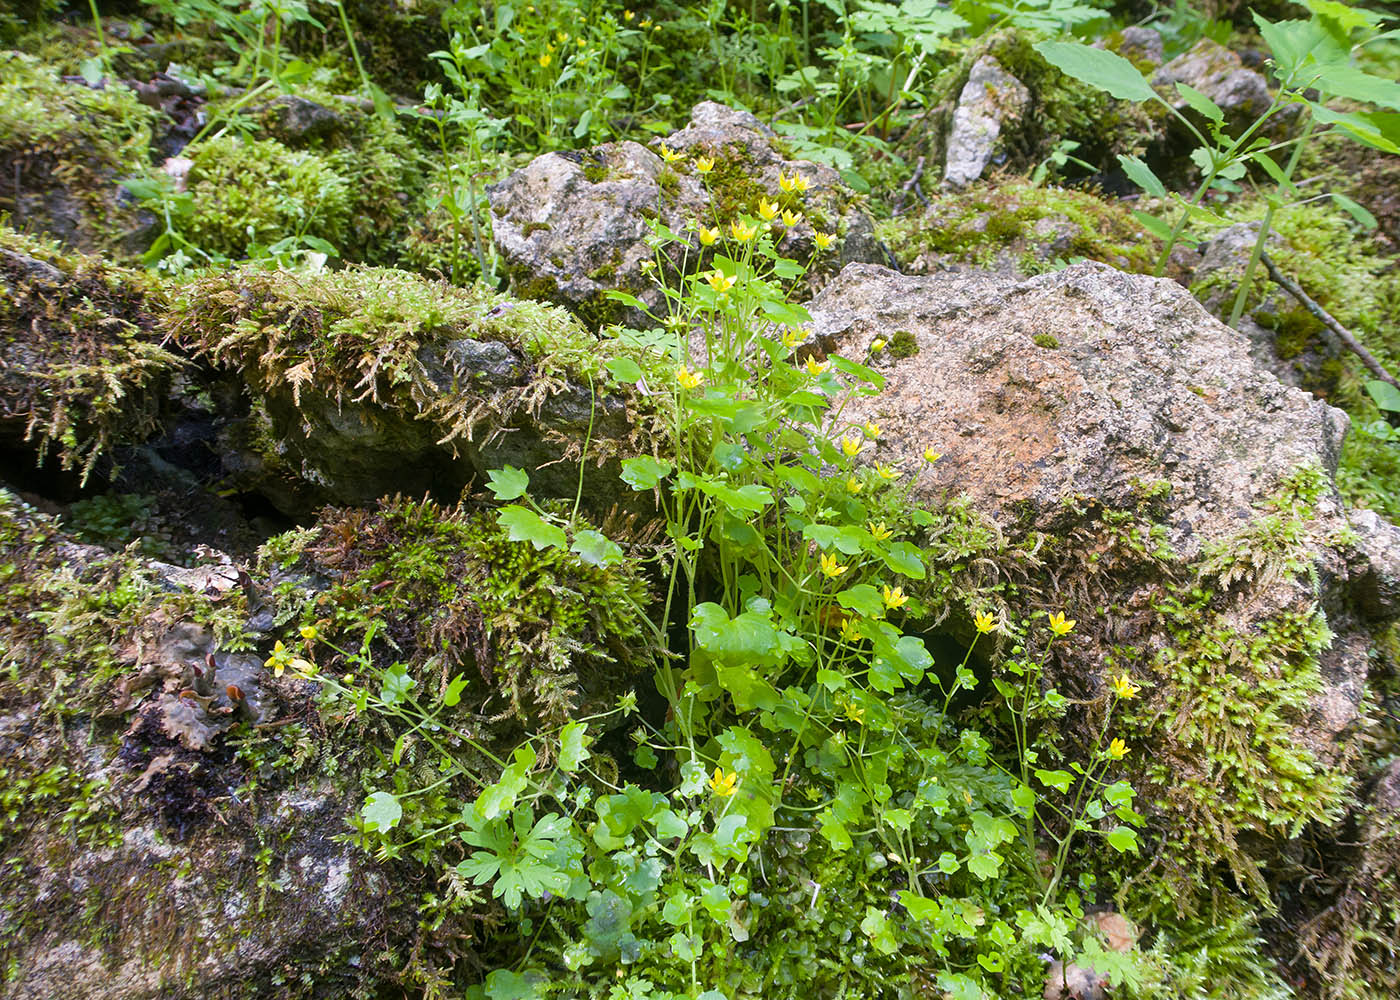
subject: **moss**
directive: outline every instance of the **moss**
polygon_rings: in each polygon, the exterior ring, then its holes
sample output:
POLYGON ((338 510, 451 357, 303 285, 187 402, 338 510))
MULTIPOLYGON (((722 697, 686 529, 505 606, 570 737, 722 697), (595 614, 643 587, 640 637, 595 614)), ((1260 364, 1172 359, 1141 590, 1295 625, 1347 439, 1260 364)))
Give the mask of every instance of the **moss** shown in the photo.
POLYGON ((106 264, 100 258, 66 254, 53 243, 37 240, 0 228, 0 280, 6 291, 0 298, 0 387, 0 430, 8 422, 37 447, 40 464, 51 449, 58 451, 62 467, 79 471, 84 479, 114 444, 142 441, 158 427, 165 390, 185 363, 159 345, 158 314, 163 307, 163 294, 148 276, 106 264))
POLYGON ((1038 346, 1047 349, 1057 349, 1060 345, 1058 339, 1050 334, 1043 333, 1034 335, 1033 342, 1038 346))
POLYGON ((228 134, 200 144, 195 151, 188 181, 194 209, 183 235, 199 247, 237 259, 248 255, 254 244, 267 246, 289 236, 315 236, 337 247, 349 245, 353 186, 329 158, 307 151, 294 151, 274 140, 246 140, 228 134))
POLYGON ((533 233, 543 231, 547 232, 552 230, 552 226, 547 222, 538 222, 533 221, 525 223, 522 227, 522 233, 524 237, 528 239, 533 233))
POLYGON ((1041 272, 1052 258, 1073 254, 1137 273, 1150 273, 1155 263, 1153 243, 1121 203, 1101 198, 1091 192, 1052 187, 1040 187, 1024 182, 974 185, 961 192, 940 192, 932 197, 926 213, 877 223, 877 234, 888 245, 902 266, 909 267, 924 253, 943 255, 965 263, 988 265, 1000 252, 1019 260, 1022 271, 1041 272), (1041 220, 1050 220, 1052 225, 1037 229, 1041 220))
POLYGON ((901 360, 916 356, 919 352, 919 346, 915 337, 910 331, 901 329, 894 332, 889 339, 886 349, 893 358, 901 360))
POLYGON ((20 52, 0 52, 0 173, 7 181, 0 185, 0 211, 9 212, 12 227, 54 235, 74 249, 114 251, 136 225, 135 214, 117 198, 117 179, 146 168, 156 113, 138 102, 135 93, 119 85, 96 90, 62 81, 53 69, 20 52))

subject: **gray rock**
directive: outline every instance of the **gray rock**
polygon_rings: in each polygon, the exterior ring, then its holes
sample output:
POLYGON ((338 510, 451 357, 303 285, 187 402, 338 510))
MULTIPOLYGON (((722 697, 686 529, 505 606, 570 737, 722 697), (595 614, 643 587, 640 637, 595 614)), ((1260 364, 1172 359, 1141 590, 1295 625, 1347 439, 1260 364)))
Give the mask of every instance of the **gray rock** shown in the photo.
POLYGON ((1015 120, 1025 113, 1030 101, 1030 91, 990 56, 982 56, 974 64, 956 106, 948 139, 943 181, 947 186, 962 187, 981 177, 998 152, 998 141, 1006 124, 1015 120))
POLYGON ((1350 524, 1358 536, 1357 549, 1363 560, 1360 570, 1353 578, 1353 591, 1361 611, 1370 621, 1383 622, 1400 617, 1400 527, 1391 524, 1373 511, 1360 508, 1350 513, 1350 524))
POLYGON ((1250 360, 1243 337, 1216 321, 1183 289, 1171 281, 1127 274, 1099 264, 1083 263, 1026 281, 979 273, 910 277, 870 265, 851 265, 813 301, 814 332, 846 356, 861 357, 871 340, 909 331, 919 347, 917 355, 894 365, 884 394, 850 401, 852 420, 874 419, 886 428, 880 455, 916 474, 915 499, 931 501, 946 488, 969 492, 987 513, 1048 530, 1062 514, 1062 500, 1084 492, 1109 505, 1130 506, 1142 482, 1166 480, 1172 487, 1171 537, 1187 556, 1205 540, 1233 532, 1274 485, 1280 472, 1308 462, 1333 472, 1348 424, 1346 415, 1260 371, 1250 360), (945 457, 926 469, 920 455, 930 445, 945 457))
POLYGON ((309 100, 293 95, 282 95, 265 107, 263 112, 267 130, 277 139, 288 145, 301 146, 311 142, 333 139, 346 125, 344 118, 334 110, 309 100))
POLYGON ((1156 29, 1142 26, 1130 26, 1122 30, 1120 43, 1117 52, 1138 64, 1145 62, 1159 67, 1164 61, 1163 41, 1161 35, 1156 29))
POLYGON ((1205 94, 1225 112, 1227 125, 1236 130, 1251 123, 1269 107, 1271 97, 1267 83, 1261 74, 1244 67, 1238 54, 1210 39, 1204 37, 1192 49, 1161 67, 1152 78, 1152 83, 1163 91, 1168 101, 1179 110, 1186 110, 1190 106, 1179 96, 1173 84, 1183 83, 1205 94))
POLYGON ((656 310, 664 298, 642 266, 657 259, 650 232, 653 219, 686 238, 682 245, 670 247, 661 263, 670 278, 704 266, 713 252, 700 243, 693 226, 727 224, 735 214, 756 214, 758 196, 779 193, 779 175, 804 177, 810 186, 804 198, 792 194, 790 203, 802 210, 803 222, 780 232, 779 251, 804 262, 812 252, 815 228, 844 236, 838 261, 885 259, 868 218, 852 213, 842 226, 848 195, 831 167, 783 157, 773 132, 750 114, 705 101, 693 110, 690 124, 649 149, 633 142, 611 143, 574 153, 547 153, 489 189, 495 241, 511 272, 512 286, 519 294, 566 305, 592 328, 617 320, 633 326, 653 325, 640 308, 624 308, 606 298, 607 290, 624 290, 656 310), (707 180, 694 170, 694 159, 701 155, 715 158, 718 167, 707 180), (683 159, 668 165, 658 152, 663 145, 683 159))

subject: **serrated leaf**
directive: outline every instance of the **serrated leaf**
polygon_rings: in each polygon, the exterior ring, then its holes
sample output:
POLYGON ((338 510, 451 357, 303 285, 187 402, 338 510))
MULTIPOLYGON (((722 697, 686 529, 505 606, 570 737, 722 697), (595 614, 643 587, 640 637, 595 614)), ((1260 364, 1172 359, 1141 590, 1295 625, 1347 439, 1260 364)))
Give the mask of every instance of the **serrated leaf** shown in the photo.
POLYGON ((1142 73, 1128 60, 1118 54, 1079 43, 1047 41, 1036 44, 1034 48, 1051 64, 1069 76, 1109 93, 1112 97, 1133 101, 1158 100, 1158 96, 1142 73))
POLYGON ((1121 853, 1132 852, 1136 853, 1138 849, 1137 831, 1125 826, 1119 826, 1104 835, 1105 839, 1112 848, 1121 853))
POLYGON ((565 725, 561 731, 558 767, 566 773, 573 773, 591 755, 587 748, 587 727, 585 723, 574 721, 565 725))
POLYGON ((517 499, 527 491, 529 483, 529 475, 522 470, 508 464, 504 469, 492 470, 488 472, 488 487, 498 501, 505 501, 517 499))
POLYGON ((1158 178, 1145 161, 1135 156, 1128 156, 1120 154, 1118 160, 1128 178, 1146 193, 1151 196, 1160 198, 1166 196, 1166 190, 1162 181, 1158 178))
POLYGON ((1219 123, 1223 121, 1224 112, 1215 102, 1202 92, 1182 82, 1177 82, 1175 86, 1178 92, 1191 108, 1210 120, 1219 123))
POLYGON ((566 548, 568 544, 567 537, 563 529, 545 521, 533 512, 519 505, 509 505, 498 512, 498 523, 507 530, 510 541, 529 542, 537 551, 549 548, 566 548))
POLYGON ((468 683, 465 677, 459 673, 450 681, 442 697, 442 702, 445 707, 455 707, 460 701, 461 695, 468 683))

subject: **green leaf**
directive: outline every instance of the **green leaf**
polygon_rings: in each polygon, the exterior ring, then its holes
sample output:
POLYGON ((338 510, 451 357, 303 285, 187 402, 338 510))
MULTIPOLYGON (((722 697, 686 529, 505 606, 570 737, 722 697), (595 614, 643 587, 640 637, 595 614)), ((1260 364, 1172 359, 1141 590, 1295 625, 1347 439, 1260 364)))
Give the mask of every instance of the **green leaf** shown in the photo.
POLYGON ((863 616, 873 618, 880 617, 885 610, 883 601, 879 591, 869 584, 858 584, 836 594, 836 599, 842 607, 854 611, 863 616))
POLYGON ((660 481, 671 473, 672 465, 667 461, 654 458, 650 456, 640 456, 623 461, 621 479, 635 490, 642 491, 653 489, 660 481))
POLYGON ((1389 112, 1337 112, 1315 103, 1310 103, 1312 114, 1321 123, 1333 125, 1363 144, 1389 153, 1400 154, 1400 114, 1389 112))
POLYGON ((1181 82, 1177 82, 1175 86, 1178 92, 1191 108, 1209 120, 1219 123, 1223 121, 1224 113, 1220 107, 1205 94, 1181 82))
POLYGON ((872 906, 867 906, 865 915, 859 927, 871 941, 877 951, 886 955, 895 953, 899 946, 887 917, 884 912, 872 906))
POLYGON ((1120 154, 1118 159, 1125 173, 1130 180, 1150 196, 1162 198, 1166 196, 1166 190, 1163 183, 1143 160, 1135 156, 1128 156, 1120 154))
POLYGON ((1105 834, 1105 839, 1112 848, 1121 853, 1131 852, 1136 853, 1138 849, 1137 832, 1129 827, 1121 825, 1105 834))
POLYGON ((1370 211, 1346 196, 1336 192, 1328 192, 1331 199, 1350 215, 1361 225, 1368 230, 1377 229, 1378 221, 1370 211))
POLYGON ((450 681, 442 697, 442 702, 445 707, 455 707, 460 701, 461 695, 468 683, 465 677, 459 673, 450 681))
POLYGON ((644 377, 644 373, 640 366, 635 360, 625 357, 609 359, 604 365, 617 381, 625 383, 635 383, 644 377))
POLYGON ((621 563, 624 557, 619 545, 596 530, 587 529, 577 532, 570 550, 579 556, 580 560, 590 565, 602 568, 621 563))
POLYGON ((1158 100, 1158 96, 1142 73, 1127 59, 1114 53, 1079 43, 1046 41, 1033 46, 1048 62, 1069 76, 1102 90, 1119 99, 1134 101, 1158 100))
POLYGON ((1400 390, 1390 383, 1376 379, 1366 381, 1365 386, 1368 393, 1379 408, 1389 412, 1400 412, 1400 390))
POLYGON ((569 773, 575 772, 590 755, 587 746, 587 727, 585 723, 576 721, 566 724, 562 729, 560 738, 561 744, 558 759, 559 770, 569 773))
POLYGON ((938 919, 942 913, 942 907, 938 900, 918 895, 908 890, 899 890, 898 895, 901 904, 912 918, 919 921, 929 921, 938 919))
POLYGON ((833 850, 840 852, 848 850, 852 847, 853 843, 849 833, 843 824, 835 818, 830 809, 823 811, 820 815, 820 833, 828 842, 833 850))
POLYGON ((542 1000, 545 995, 543 991, 547 981, 545 975, 533 969, 521 974, 504 969, 492 971, 486 978, 485 991, 488 1000, 542 1000))
POLYGON ((398 825, 402 817, 402 808, 398 800, 392 793, 377 791, 369 795, 361 810, 361 817, 367 829, 373 831, 386 831, 398 825))
POLYGON ((893 571, 915 580, 921 580, 925 578, 926 573, 919 549, 909 541, 894 542, 883 557, 887 566, 893 571))
POLYGON ((1142 211, 1133 211, 1134 218, 1150 233, 1164 242, 1169 242, 1172 237, 1173 226, 1165 221, 1142 211))
POLYGON ((529 477, 527 473, 508 464, 504 469, 488 471, 488 487, 498 501, 505 501, 517 499, 527 491, 529 483, 529 477))
POLYGON ((528 541, 537 551, 549 548, 568 548, 567 536, 562 528, 548 523, 531 511, 519 505, 510 505, 501 509, 498 515, 498 523, 508 530, 510 541, 528 541))
POLYGON ((404 700, 416 685, 416 681, 408 675, 406 666, 402 663, 396 663, 383 672, 381 683, 380 700, 389 706, 397 705, 404 700))
POLYGON ((1043 784, 1056 789, 1063 793, 1067 793, 1074 776, 1068 772, 1061 770, 1052 770, 1036 769, 1034 773, 1036 778, 1043 784))

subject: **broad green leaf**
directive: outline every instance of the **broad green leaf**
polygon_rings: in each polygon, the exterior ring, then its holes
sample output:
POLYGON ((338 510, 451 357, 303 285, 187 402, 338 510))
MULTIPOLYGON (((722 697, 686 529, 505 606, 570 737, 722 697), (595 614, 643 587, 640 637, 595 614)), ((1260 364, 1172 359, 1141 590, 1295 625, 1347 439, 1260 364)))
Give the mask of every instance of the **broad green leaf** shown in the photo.
POLYGON ((888 919, 883 911, 873 906, 867 906, 865 915, 860 924, 860 929, 870 940, 877 951, 886 956, 895 953, 899 946, 888 919))
POLYGON ((406 665, 399 663, 395 663, 385 670, 381 679, 380 700, 390 706, 397 705, 405 699, 416 685, 416 680, 408 676, 406 665))
POLYGON ((1142 226, 1150 233, 1164 242, 1171 240, 1173 226, 1163 220, 1142 211, 1133 211, 1133 215, 1142 226))
POLYGON ((488 471, 488 487, 498 501, 507 501, 517 499, 527 491, 529 483, 529 477, 527 473, 515 467, 508 465, 503 469, 488 471))
POLYGON ((901 904, 912 918, 919 921, 926 921, 935 920, 941 915, 942 907, 938 900, 918 895, 908 890, 899 890, 898 895, 901 904))
POLYGON ((498 515, 498 523, 508 530, 508 535, 511 541, 528 541, 537 551, 549 548, 567 548, 568 544, 567 537, 563 529, 555 525, 547 523, 535 513, 519 505, 510 505, 501 509, 498 515))
POLYGON ((1143 160, 1134 156, 1128 156, 1120 154, 1118 159, 1125 173, 1131 181, 1149 195, 1155 197, 1166 197, 1166 190, 1164 184, 1143 160))
POLYGON ((634 383, 644 378, 644 373, 640 366, 635 360, 625 357, 609 359, 604 366, 617 381, 624 383, 634 383))
POLYGON ((842 823, 836 819, 829 809, 824 811, 819 815, 820 825, 820 833, 828 842, 833 850, 843 852, 850 849, 853 844, 852 838, 842 823))
POLYGON ((574 721, 565 725, 561 731, 558 764, 560 770, 569 773, 575 772, 590 755, 587 746, 588 740, 586 723, 574 721))
POLYGON ((1219 123, 1223 121, 1224 113, 1220 107, 1204 93, 1178 81, 1175 86, 1178 92, 1191 108, 1210 120, 1219 123))
POLYGON ((842 607, 854 611, 863 616, 873 618, 881 616, 885 610, 883 601, 879 591, 869 584, 858 584, 836 594, 836 599, 842 607))
POLYGON ((642 491, 653 489, 660 481, 671 473, 672 467, 670 462, 649 456, 640 456, 623 461, 621 479, 635 490, 642 491))
POLYGON ((1400 390, 1390 383, 1377 379, 1366 381, 1365 386, 1368 393, 1379 408, 1389 412, 1400 412, 1400 390))
POLYGON ((1108 92, 1113 97, 1124 100, 1137 101, 1157 100, 1158 96, 1142 73, 1127 59, 1115 53, 1074 42, 1045 41, 1034 45, 1036 51, 1051 64, 1073 78, 1108 92))
POLYGON ((1261 151, 1251 154, 1249 158, 1254 162, 1258 163, 1283 192, 1290 197, 1298 197, 1298 191, 1291 180, 1271 157, 1261 151))
POLYGON ((590 565, 603 568, 623 562, 624 555, 619 545, 596 530, 586 529, 576 533, 570 550, 579 556, 580 560, 590 565))
POLYGON ((1371 103, 1390 110, 1400 110, 1400 83, 1367 73, 1353 66, 1328 66, 1316 85, 1319 89, 1334 96, 1364 103, 1371 103))
POLYGON ((1337 112, 1315 103, 1310 103, 1312 114, 1320 122, 1333 125, 1363 144, 1389 153, 1400 154, 1400 114, 1389 112, 1337 112))
POLYGON ((926 571, 918 548, 908 541, 900 541, 891 545, 883 557, 887 566, 893 571, 915 580, 925 579, 926 571))
POLYGON ((1073 777, 1069 772, 1062 770, 1052 770, 1036 769, 1034 773, 1036 778, 1043 784, 1056 789, 1063 793, 1068 793, 1073 777))
POLYGON ((1119 826, 1105 835, 1105 839, 1112 848, 1121 853, 1132 852, 1136 853, 1138 849, 1137 831, 1125 826, 1119 826))
POLYGON ((369 795, 361 810, 361 817, 367 830, 383 832, 396 827, 402 817, 402 808, 395 795, 382 791, 377 791, 369 795))

